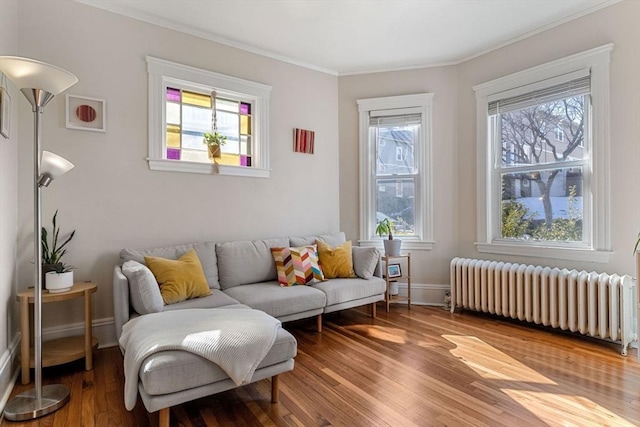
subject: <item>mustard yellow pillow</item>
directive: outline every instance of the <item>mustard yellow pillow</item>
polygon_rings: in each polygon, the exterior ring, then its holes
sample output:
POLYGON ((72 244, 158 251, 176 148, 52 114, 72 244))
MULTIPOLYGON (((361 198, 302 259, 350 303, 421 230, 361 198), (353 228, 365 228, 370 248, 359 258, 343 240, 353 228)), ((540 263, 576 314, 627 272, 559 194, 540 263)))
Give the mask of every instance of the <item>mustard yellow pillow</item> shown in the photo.
POLYGON ((192 249, 184 254, 177 260, 168 259, 156 257, 145 257, 145 261, 148 267, 152 272, 160 286, 160 291, 165 305, 171 304, 193 298, 210 295, 211 291, 208 286, 200 261, 194 249, 192 249))
POLYGON ((318 239, 316 242, 318 250, 320 266, 321 266, 325 279, 340 278, 349 278, 356 277, 353 269, 352 250, 352 245, 350 240, 336 247, 332 247, 318 239))

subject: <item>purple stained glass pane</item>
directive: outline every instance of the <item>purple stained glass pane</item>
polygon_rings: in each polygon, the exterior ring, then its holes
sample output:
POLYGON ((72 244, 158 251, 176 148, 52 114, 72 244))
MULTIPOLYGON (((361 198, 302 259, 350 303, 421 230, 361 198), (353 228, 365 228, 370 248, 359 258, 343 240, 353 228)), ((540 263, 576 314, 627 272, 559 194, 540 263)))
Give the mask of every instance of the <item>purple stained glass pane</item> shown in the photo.
POLYGON ((171 148, 167 148, 167 159, 174 160, 180 160, 180 149, 171 148))
POLYGON ((240 106, 240 113, 246 115, 250 115, 251 113, 251 104, 245 103, 241 103, 240 106))
POLYGON ((167 101, 169 101, 180 102, 181 98, 180 90, 179 89, 169 88, 168 86, 166 95, 167 101))
POLYGON ((244 155, 240 155, 240 166, 251 167, 251 156, 244 155))

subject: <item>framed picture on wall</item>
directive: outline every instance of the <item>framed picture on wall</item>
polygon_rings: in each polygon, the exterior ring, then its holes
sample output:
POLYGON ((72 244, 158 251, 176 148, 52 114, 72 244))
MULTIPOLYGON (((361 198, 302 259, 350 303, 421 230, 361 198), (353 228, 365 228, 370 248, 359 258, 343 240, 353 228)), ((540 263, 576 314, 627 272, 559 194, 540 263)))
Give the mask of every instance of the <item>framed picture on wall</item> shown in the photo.
POLYGON ((66 127, 70 129, 91 131, 106 132, 106 101, 101 99, 85 97, 67 94, 66 97, 66 127))
POLYGON ((0 87, 0 133, 3 137, 8 139, 10 136, 10 117, 11 99, 7 91, 4 87, 0 87))

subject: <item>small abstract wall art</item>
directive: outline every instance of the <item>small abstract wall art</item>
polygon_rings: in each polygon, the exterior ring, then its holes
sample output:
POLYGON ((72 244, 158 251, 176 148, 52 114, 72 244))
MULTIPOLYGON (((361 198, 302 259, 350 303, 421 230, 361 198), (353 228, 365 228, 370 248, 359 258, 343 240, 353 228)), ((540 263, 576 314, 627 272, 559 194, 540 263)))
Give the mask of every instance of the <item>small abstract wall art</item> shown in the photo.
POLYGON ((314 146, 315 132, 313 131, 296 128, 294 128, 294 152, 297 152, 310 154, 314 154, 314 146))
POLYGON ((66 127, 70 129, 104 132, 106 131, 106 101, 101 99, 78 96, 68 94, 66 97, 66 127))

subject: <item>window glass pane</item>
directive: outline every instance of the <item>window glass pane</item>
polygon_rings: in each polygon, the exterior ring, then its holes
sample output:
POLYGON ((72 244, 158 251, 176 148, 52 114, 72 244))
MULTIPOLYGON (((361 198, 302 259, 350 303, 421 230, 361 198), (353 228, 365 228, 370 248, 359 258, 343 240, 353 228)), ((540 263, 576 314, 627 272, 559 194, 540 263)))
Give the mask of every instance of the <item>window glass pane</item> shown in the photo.
POLYGON ((220 98, 216 98, 216 109, 219 111, 226 111, 238 113, 239 110, 238 105, 239 105, 238 101, 229 100, 220 98))
POLYGON ((166 122, 169 124, 173 124, 180 125, 180 104, 170 102, 166 102, 166 122))
POLYGON ((251 138, 247 136, 241 136, 240 141, 240 154, 247 155, 247 154, 251 154, 251 138))
POLYGON ((167 125, 167 129, 166 142, 167 147, 173 147, 180 148, 180 127, 173 125, 167 125))
POLYGON ((415 148, 419 135, 419 125, 411 124, 403 126, 380 126, 372 127, 375 136, 376 150, 376 173, 389 175, 392 174, 414 174, 418 172, 414 157, 415 148))
POLYGON ((240 166, 240 155, 236 154, 225 153, 223 150, 221 158, 218 161, 218 163, 227 165, 240 166))
POLYGON ((197 131, 188 131, 186 130, 182 132, 182 147, 191 149, 195 150, 206 151, 208 147, 203 143, 204 137, 203 132, 197 131))
POLYGON ((251 104, 247 103, 241 103, 240 106, 240 113, 243 114, 247 115, 251 115, 251 104))
POLYGON ((179 89, 171 88, 167 88, 166 95, 167 102, 168 101, 180 102, 181 97, 180 96, 180 91, 179 89))
POLYGON ((401 236, 410 236, 415 235, 415 187, 413 178, 397 179, 378 178, 376 181, 376 223, 385 218, 391 219, 394 223, 394 234, 401 236))
POLYGON ((250 116, 242 115, 240 117, 241 128, 240 126, 240 133, 241 133, 245 135, 249 135, 252 133, 251 130, 251 120, 250 116))
POLYGON ((218 127, 218 131, 222 134, 227 137, 227 143, 223 147, 223 152, 228 152, 239 153, 239 118, 238 114, 230 113, 222 111, 218 111, 217 115, 218 127))
POLYGON ((167 148, 166 153, 166 155, 167 159, 172 160, 180 160, 180 151, 179 149, 171 148, 167 148))
POLYGON ((181 160, 188 161, 201 162, 210 163, 211 161, 209 160, 207 151, 186 149, 182 150, 181 160))
POLYGON ((182 100, 183 104, 187 104, 205 107, 211 109, 211 98, 209 94, 203 94, 192 92, 186 91, 182 91, 182 100))
POLYGON ((501 217, 501 234, 503 238, 509 238, 525 240, 581 242, 582 238, 583 201, 582 194, 583 176, 581 167, 575 168, 562 168, 523 173, 508 173, 502 174, 501 181, 502 186, 501 217))
POLYGON ((538 164, 552 163, 573 160, 583 160, 588 158, 588 153, 584 147, 585 129, 585 102, 588 98, 584 96, 576 96, 555 101, 532 106, 518 110, 502 113, 498 110, 499 141, 501 154, 501 165, 505 167, 517 165, 538 164))

